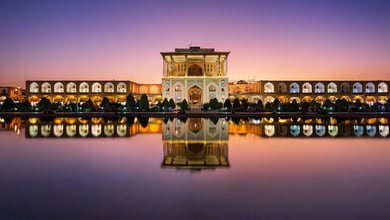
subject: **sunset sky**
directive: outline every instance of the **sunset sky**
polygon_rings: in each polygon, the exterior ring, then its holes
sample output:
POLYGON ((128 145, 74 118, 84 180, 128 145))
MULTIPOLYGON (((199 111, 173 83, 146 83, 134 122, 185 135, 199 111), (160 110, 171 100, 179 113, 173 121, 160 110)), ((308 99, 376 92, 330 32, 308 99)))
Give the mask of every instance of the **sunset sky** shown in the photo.
POLYGON ((160 52, 172 51, 176 48, 184 48, 190 45, 216 49, 218 51, 232 51, 229 57, 228 76, 230 80, 261 80, 284 79, 288 80, 321 79, 355 80, 359 79, 378 80, 390 80, 390 1, 366 0, 326 0, 322 1, 296 0, 243 0, 239 1, 175 0, 154 1, 150 0, 114 1, 58 0, 0 0, 0 86, 24 86, 26 80, 65 80, 74 79, 129 80, 141 83, 160 83, 162 74, 162 59, 160 52))

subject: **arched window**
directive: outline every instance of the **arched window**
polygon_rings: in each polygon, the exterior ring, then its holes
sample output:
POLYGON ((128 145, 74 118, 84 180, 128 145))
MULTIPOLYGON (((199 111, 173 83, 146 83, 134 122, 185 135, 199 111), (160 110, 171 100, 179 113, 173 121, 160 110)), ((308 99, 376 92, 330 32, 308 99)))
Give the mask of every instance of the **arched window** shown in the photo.
POLYGON ((277 84, 277 90, 279 94, 286 94, 287 92, 287 85, 285 83, 281 82, 277 84))
POLYGON ((76 84, 72 82, 71 82, 67 84, 66 88, 66 92, 69 93, 75 93, 77 92, 76 88, 76 84))
POLYGON ((327 93, 337 93, 337 85, 333 82, 332 82, 328 84, 327 89, 327 93))
POLYGON ((264 93, 274 93, 274 85, 271 83, 269 82, 265 84, 264 87, 264 93))
POLYGON ((366 84, 365 87, 365 93, 375 93, 375 85, 371 82, 370 82, 366 84))
POLYGON ((86 82, 82 82, 79 86, 79 92, 82 93, 88 93, 89 91, 89 86, 86 82))
POLYGON ((31 92, 29 93, 38 93, 39 91, 39 87, 38 83, 34 82, 33 81, 30 85, 29 91, 31 92))
POLYGON ((294 82, 295 83, 291 83, 289 87, 289 92, 291 93, 295 93, 293 94, 298 93, 299 93, 299 85, 298 84, 294 82))
POLYGON ((127 87, 125 83, 121 82, 117 84, 117 92, 120 93, 126 93, 127 91, 127 87))
POLYGON ((58 82, 54 84, 54 93, 63 93, 64 91, 64 87, 63 83, 59 82, 58 82))
POLYGON ((148 92, 147 86, 143 85, 141 85, 139 89, 140 94, 147 94, 148 92))
POLYGON ((353 91, 352 89, 353 93, 362 93, 363 92, 362 88, 362 84, 357 82, 353 84, 353 91))
POLYGON ((174 87, 175 96, 175 100, 176 104, 177 102, 181 102, 183 97, 182 96, 182 85, 178 84, 177 83, 174 87))
POLYGON ((106 82, 108 83, 105 83, 104 88, 104 92, 107 93, 114 93, 114 84, 110 82, 106 82))
POLYGON ((350 87, 348 83, 344 82, 345 83, 342 83, 340 87, 341 91, 339 92, 344 93, 349 93, 350 91, 350 87))
POLYGON ((95 93, 101 93, 102 91, 102 87, 100 83, 96 82, 92 84, 92 92, 95 93))
POLYGON ((315 84, 315 93, 325 93, 325 87, 323 83, 319 82, 315 84))
POLYGON ((382 82, 378 84, 378 93, 387 93, 388 91, 388 85, 384 82, 382 82))
POLYGON ((44 93, 51 93, 51 87, 50 83, 46 82, 44 82, 41 86, 41 92, 44 93))
POLYGON ((216 87, 214 85, 210 85, 212 86, 209 86, 209 98, 212 99, 216 98, 216 87))
POLYGON ((302 86, 302 93, 312 93, 312 86, 309 82, 305 82, 302 86))

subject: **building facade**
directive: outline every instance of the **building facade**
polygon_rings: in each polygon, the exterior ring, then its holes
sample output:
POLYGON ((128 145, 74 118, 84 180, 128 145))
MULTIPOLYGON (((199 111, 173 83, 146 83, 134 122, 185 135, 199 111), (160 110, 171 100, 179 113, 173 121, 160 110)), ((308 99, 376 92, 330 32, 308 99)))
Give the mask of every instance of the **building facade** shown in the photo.
POLYGON ((107 97, 110 101, 124 104, 126 101, 127 94, 133 94, 136 98, 144 93, 149 95, 150 102, 154 102, 161 99, 161 84, 140 84, 130 81, 118 81, 114 80, 110 81, 99 80, 101 81, 81 80, 64 80, 62 81, 26 81, 26 97, 31 104, 34 105, 38 103, 41 98, 48 98, 51 102, 70 103, 72 102, 77 103, 82 103, 87 101, 90 99, 97 105, 99 105, 104 97, 107 97))
POLYGON ((172 52, 161 52, 163 60, 162 94, 162 98, 173 99, 176 103, 180 103, 185 99, 189 104, 191 108, 201 107, 203 103, 209 102, 211 99, 215 98, 222 103, 228 96, 227 60, 228 56, 230 52, 218 52, 211 48, 189 47, 191 48, 177 48, 172 52))
POLYGON ((321 103, 328 99, 332 101, 339 99, 344 99, 348 101, 356 101, 358 100, 363 103, 372 104, 376 102, 385 103, 389 98, 389 89, 390 81, 327 81, 324 80, 320 81, 259 81, 252 83, 248 83, 241 81, 229 84, 230 98, 245 98, 252 102, 256 102, 257 100, 261 100, 264 102, 273 102, 276 98, 282 102, 290 102, 295 99, 298 102, 306 101, 309 102, 313 100, 321 103))

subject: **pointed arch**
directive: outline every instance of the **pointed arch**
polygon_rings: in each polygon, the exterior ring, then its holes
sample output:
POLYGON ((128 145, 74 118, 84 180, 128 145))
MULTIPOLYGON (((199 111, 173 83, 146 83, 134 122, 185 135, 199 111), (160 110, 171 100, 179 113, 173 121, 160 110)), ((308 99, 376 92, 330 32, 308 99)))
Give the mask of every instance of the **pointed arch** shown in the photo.
POLYGON ((88 83, 84 82, 82 82, 79 86, 79 92, 82 93, 88 93, 89 91, 89 87, 88 83))
POLYGON ((66 91, 68 93, 75 93, 77 92, 76 85, 74 82, 69 82, 68 84, 67 82, 66 91))
POLYGON ((315 84, 315 93, 325 93, 325 85, 323 83, 319 82, 315 84))
POLYGON ((296 94, 300 92, 300 88, 298 83, 294 82, 290 84, 289 88, 289 92, 292 94, 296 94))
POLYGON ((282 82, 281 82, 277 84, 277 93, 280 94, 286 94, 287 92, 287 87, 286 83, 282 82))
POLYGON ((51 84, 48 82, 44 82, 43 84, 42 82, 41 88, 41 92, 44 93, 51 93, 51 84))
POLYGON ((312 86, 309 82, 305 82, 302 86, 302 93, 312 93, 312 86))
POLYGON ((327 93, 337 93, 337 87, 336 83, 332 82, 330 82, 327 86, 327 93))
POLYGON ((32 82, 29 87, 29 92, 32 93, 39 93, 39 86, 37 82, 32 82))
POLYGON ((363 93, 363 91, 362 87, 363 87, 361 83, 357 82, 353 84, 353 88, 352 91, 354 94, 359 93, 363 93))
POLYGON ((101 93, 102 91, 102 85, 98 82, 94 82, 92 85, 92 93, 101 93))
POLYGON ((365 89, 365 93, 375 93, 375 87, 374 83, 370 82, 368 82, 367 84, 366 82, 365 89))
POLYGON ((264 86, 264 93, 274 93, 274 87, 273 83, 269 82, 267 82, 264 86))
POLYGON ((378 85, 378 93, 388 93, 388 87, 387 83, 383 82, 380 82, 378 85))
POLYGON ((64 91, 64 87, 63 83, 59 82, 58 82, 54 84, 54 93, 63 93, 64 91))
POLYGON ((104 93, 114 93, 114 84, 110 82, 108 82, 104 84, 104 93))

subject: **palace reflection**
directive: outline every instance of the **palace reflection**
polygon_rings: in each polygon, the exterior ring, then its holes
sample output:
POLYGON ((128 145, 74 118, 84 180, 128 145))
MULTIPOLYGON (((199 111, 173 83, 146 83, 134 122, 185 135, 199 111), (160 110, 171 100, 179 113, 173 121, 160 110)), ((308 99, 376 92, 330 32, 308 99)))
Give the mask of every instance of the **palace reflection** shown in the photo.
POLYGON ((163 160, 162 167, 198 169, 222 167, 229 167, 228 152, 228 140, 229 122, 224 118, 215 119, 193 118, 183 119, 175 118, 162 125, 163 153, 163 160))

